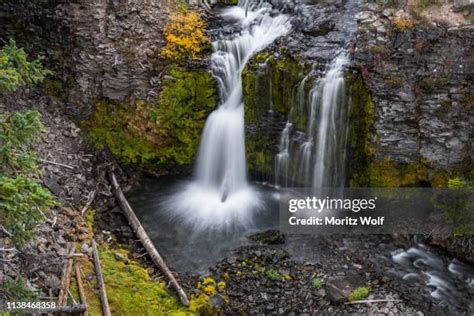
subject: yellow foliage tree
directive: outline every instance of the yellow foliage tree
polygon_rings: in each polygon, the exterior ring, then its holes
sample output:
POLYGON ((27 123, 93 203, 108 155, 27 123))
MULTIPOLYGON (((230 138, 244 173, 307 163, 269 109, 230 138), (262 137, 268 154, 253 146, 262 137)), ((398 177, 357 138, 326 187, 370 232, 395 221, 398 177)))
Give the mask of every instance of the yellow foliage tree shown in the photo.
POLYGON ((207 26, 200 13, 196 11, 188 10, 180 10, 179 12, 170 14, 169 21, 163 32, 165 39, 167 43, 161 53, 162 57, 175 60, 197 60, 209 41, 206 35, 206 30, 207 26))

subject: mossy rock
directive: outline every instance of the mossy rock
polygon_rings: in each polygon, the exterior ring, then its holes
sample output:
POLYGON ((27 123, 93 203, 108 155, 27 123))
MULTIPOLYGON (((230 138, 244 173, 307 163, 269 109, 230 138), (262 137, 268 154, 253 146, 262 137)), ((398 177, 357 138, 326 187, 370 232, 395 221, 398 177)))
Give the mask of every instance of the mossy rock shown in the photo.
POLYGON ((65 89, 62 81, 59 80, 47 79, 43 82, 45 92, 49 95, 55 97, 59 99, 65 99, 66 95, 65 89))
POLYGON ((273 173, 274 163, 274 156, 276 153, 277 148, 275 143, 279 140, 274 138, 268 135, 258 133, 258 134, 250 136, 248 134, 246 141, 246 153, 248 168, 250 170, 269 175, 273 173))
POLYGON ((115 157, 124 164, 135 165, 150 168, 155 166, 170 167, 192 163, 197 149, 201 132, 207 116, 215 107, 217 94, 215 82, 211 74, 207 71, 191 70, 176 66, 171 66, 166 69, 161 91, 159 95, 154 101, 148 102, 141 100, 137 101, 133 104, 107 101, 99 101, 96 105, 96 111, 90 120, 83 123, 89 135, 99 149, 108 148, 115 157))
MULTIPOLYGON (((148 270, 135 261, 130 259, 127 251, 120 249, 110 249, 104 246, 99 246, 99 254, 110 308, 113 315, 142 315, 146 313, 150 315, 192 315, 193 313, 185 307, 181 305, 177 297, 171 292, 167 288, 166 282, 152 279, 148 270), (115 253, 119 253, 124 260, 117 260, 115 253)), ((84 282, 85 292, 89 308, 89 314, 94 315, 101 315, 101 305, 95 277, 91 277, 89 281, 84 282)), ((94 268, 92 262, 86 259, 81 259, 82 270, 87 278, 94 275, 94 268)), ((74 297, 79 297, 77 286, 75 279, 72 279, 71 292, 74 297)))
POLYGON ((369 184, 369 167, 372 159, 374 151, 371 145, 371 140, 374 132, 375 112, 375 105, 369 91, 365 85, 364 81, 361 75, 357 73, 345 73, 346 87, 346 93, 350 98, 351 102, 349 112, 349 121, 350 123, 347 142, 348 150, 348 167, 351 186, 364 186, 369 184))
MULTIPOLYGON (((277 57, 268 51, 263 51, 253 57, 246 66, 242 74, 242 79, 245 110, 245 122, 247 131, 246 138, 246 154, 249 170, 257 177, 262 174, 267 176, 273 174, 274 164, 274 157, 278 150, 279 137, 284 125, 288 118, 291 106, 296 103, 296 95, 298 86, 309 70, 309 66, 296 57, 282 53, 277 57)), ((304 113, 300 122, 304 125, 306 121, 304 113)))
POLYGON ((255 123, 270 110, 282 115, 288 115, 291 105, 295 99, 296 89, 306 74, 309 69, 307 65, 297 58, 291 55, 283 54, 278 57, 272 56, 270 52, 265 51, 256 55, 247 65, 242 73, 242 77, 244 101, 246 107, 245 112, 245 118, 247 123, 255 123))

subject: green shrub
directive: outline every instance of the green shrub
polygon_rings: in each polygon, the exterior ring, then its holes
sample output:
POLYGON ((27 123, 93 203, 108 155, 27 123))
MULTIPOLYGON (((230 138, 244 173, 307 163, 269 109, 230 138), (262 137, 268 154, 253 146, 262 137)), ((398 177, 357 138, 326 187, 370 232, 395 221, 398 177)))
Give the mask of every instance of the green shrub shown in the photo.
POLYGON ((0 115, 0 160, 1 164, 0 171, 0 221, 7 231, 11 234, 11 238, 14 244, 21 246, 34 237, 34 233, 36 226, 45 220, 44 213, 55 204, 52 194, 41 185, 31 172, 37 170, 35 154, 30 148, 42 127, 39 113, 35 111, 26 111, 0 115))
POLYGON ((44 213, 51 207, 55 205, 53 197, 51 193, 40 185, 36 180, 21 175, 11 178, 0 175, 0 220, 8 232, 12 234, 11 238, 14 244, 21 246, 23 245, 34 236, 34 231, 35 227, 46 219, 44 213))
POLYGON ((21 278, 16 279, 11 279, 4 282, 0 290, 0 294, 1 293, 10 301, 29 301, 33 300, 37 298, 37 294, 26 287, 25 281, 21 278))
POLYGON ((3 47, 0 51, 0 94, 9 91, 14 91, 19 87, 33 85, 42 81, 51 72, 43 68, 40 58, 32 61, 28 61, 27 55, 23 49, 17 47, 15 41, 10 40, 8 44, 3 47))
MULTIPOLYGON (((35 155, 31 148, 43 126, 40 119, 40 114, 36 111, 25 111, 0 114, 0 221, 4 229, 10 234, 10 238, 13 243, 20 247, 35 236, 35 227, 46 219, 45 212, 55 204, 52 194, 41 185, 36 178, 37 162, 35 155)), ((9 91, 13 91, 20 86, 37 84, 50 72, 42 67, 40 60, 28 62, 26 53, 21 49, 17 48, 15 42, 11 40, 8 44, 0 50, 0 94, 9 91)), ((20 281, 16 281, 10 286, 18 288, 20 281)))
POLYGON ((37 138, 40 130, 44 128, 40 120, 40 114, 36 111, 26 111, 24 112, 17 112, 4 114, 0 115, 0 173, 16 173, 19 171, 31 170, 36 167, 35 156, 30 147, 37 138))
POLYGON ((282 280, 282 275, 275 270, 273 269, 268 269, 265 273, 266 277, 270 279, 271 280, 282 280))
POLYGON ((362 300, 368 297, 370 291, 368 287, 359 287, 350 293, 348 297, 349 301, 355 301, 362 300))
POLYGON ((313 280, 312 278, 311 284, 313 288, 320 289, 324 286, 324 284, 323 280, 322 280, 318 278, 314 278, 313 280))

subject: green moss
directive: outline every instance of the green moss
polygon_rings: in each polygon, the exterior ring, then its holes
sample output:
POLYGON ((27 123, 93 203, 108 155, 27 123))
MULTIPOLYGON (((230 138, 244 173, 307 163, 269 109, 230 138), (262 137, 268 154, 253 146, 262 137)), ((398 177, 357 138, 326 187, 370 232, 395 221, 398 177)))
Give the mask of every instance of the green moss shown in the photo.
MULTIPOLYGON (((116 260, 113 252, 109 250, 104 250, 100 254, 107 292, 112 314, 137 315, 146 310, 151 314, 170 313, 182 313, 187 312, 185 308, 181 306, 177 298, 168 292, 165 282, 153 281, 150 277, 148 271, 136 263, 129 260, 128 264, 116 260)), ((123 255, 127 256, 126 252, 120 251, 123 255)))
POLYGON ((95 209, 91 209, 87 211, 85 218, 88 228, 90 232, 93 232, 93 227, 95 219, 96 210, 95 209))
MULTIPOLYGON (((296 97, 298 86, 308 71, 308 66, 293 56, 283 53, 276 57, 267 52, 260 52, 247 65, 242 74, 242 79, 245 109, 245 118, 246 126, 253 132, 246 135, 246 153, 249 170, 261 174, 272 174, 274 166, 274 157, 278 142, 278 137, 274 137, 276 132, 269 130, 265 123, 270 119, 284 121, 288 117, 291 106, 297 102, 296 97)), ((307 113, 303 113, 305 108, 302 113, 293 112, 296 127, 304 130, 307 119, 307 113)))
POLYGON ((405 164, 397 164, 388 159, 371 163, 369 167, 369 182, 371 187, 399 187, 420 186, 420 184, 428 179, 428 170, 425 164, 421 162, 417 162, 405 164))
POLYGON ((402 76, 396 75, 392 75, 391 77, 385 80, 385 83, 391 87, 395 89, 402 87, 405 81, 402 76))
POLYGON ((64 99, 65 97, 65 92, 63 84, 61 81, 57 80, 46 79, 45 81, 44 79, 44 89, 47 94, 55 97, 60 99, 64 99))
POLYGON ((213 296, 219 294, 226 301, 229 299, 222 293, 225 289, 226 285, 223 281, 218 282, 214 279, 209 277, 204 277, 201 282, 197 283, 197 289, 198 293, 192 297, 190 304, 189 310, 197 313, 201 315, 215 315, 219 313, 212 307, 209 300, 213 296))
MULTIPOLYGON (((186 315, 194 314, 181 305, 179 301, 172 292, 167 291, 166 282, 162 281, 152 280, 148 271, 133 260, 128 259, 128 253, 124 250, 111 250, 103 247, 99 247, 99 254, 104 277, 109 304, 113 315, 141 315, 145 311, 151 315, 186 315), (118 252, 122 254, 127 258, 126 262, 116 260, 114 254, 118 252)), ((89 315, 101 315, 101 306, 98 292, 96 278, 86 278, 95 274, 93 264, 87 260, 81 260, 82 270, 86 277, 83 282, 89 308, 89 315)), ((71 291, 76 299, 78 298, 77 285, 73 278, 71 286, 71 291)))
POLYGON ((360 287, 352 291, 348 296, 348 300, 350 301, 354 301, 366 299, 369 295, 370 291, 368 287, 360 287))
POLYGON ((255 135, 247 135, 246 142, 246 152, 248 168, 253 171, 257 171, 261 173, 267 174, 271 174, 273 172, 274 160, 275 142, 279 141, 265 134, 256 133, 255 135))
POLYGON ((434 91, 434 90, 447 85, 449 82, 449 78, 445 77, 435 76, 427 76, 425 77, 424 77, 418 81, 418 87, 424 91, 427 92, 434 91))
POLYGON ((156 100, 151 102, 137 101, 134 105, 101 101, 96 104, 96 111, 91 119, 84 123, 89 136, 99 149, 108 148, 116 158, 123 163, 149 167, 150 165, 170 166, 190 164, 193 160, 198 146, 199 139, 207 114, 216 106, 216 91, 214 79, 208 71, 191 71, 175 66, 170 66, 166 71, 167 76, 162 85, 162 90, 156 100))
POLYGON ((209 72, 189 72, 182 68, 172 67, 168 73, 176 79, 163 82, 163 89, 160 95, 159 102, 159 108, 154 112, 161 127, 165 129, 167 133, 171 137, 174 146, 165 148, 162 152, 163 159, 177 162, 179 164, 188 164, 192 162, 198 146, 199 138, 207 116, 211 110, 215 108, 217 95, 214 80, 212 76, 209 72))
POLYGON ((261 52, 254 57, 247 65, 242 74, 243 90, 245 107, 245 115, 246 123, 256 123, 262 116, 267 114, 271 110, 281 115, 288 115, 290 108, 295 100, 296 89, 305 75, 308 69, 307 65, 299 61, 297 58, 287 54, 283 54, 278 57, 270 56, 269 52, 261 52))
POLYGON ((364 83, 362 76, 358 74, 347 73, 346 76, 346 92, 350 97, 351 103, 349 113, 349 118, 350 124, 348 136, 348 143, 350 162, 350 180, 351 186, 358 186, 367 184, 368 180, 368 168, 372 158, 373 150, 370 144, 373 132, 373 127, 375 119, 375 105, 369 92, 364 83))
POLYGON ((263 63, 264 62, 271 56, 270 52, 262 52, 258 54, 254 57, 254 60, 259 63, 263 63))

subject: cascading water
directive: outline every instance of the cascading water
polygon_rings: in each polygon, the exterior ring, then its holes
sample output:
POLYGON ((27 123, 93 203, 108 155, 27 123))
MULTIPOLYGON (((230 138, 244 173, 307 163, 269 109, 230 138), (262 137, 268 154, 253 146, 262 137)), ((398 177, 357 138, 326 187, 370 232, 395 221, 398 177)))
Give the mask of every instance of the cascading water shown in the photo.
POLYGON ((290 183, 298 185, 311 186, 315 188, 330 187, 339 187, 344 185, 346 135, 347 131, 347 106, 343 73, 343 69, 349 60, 343 52, 330 64, 327 71, 322 79, 316 81, 310 91, 306 93, 305 89, 309 76, 303 78, 297 93, 297 106, 301 108, 308 107, 308 119, 305 132, 291 133, 293 113, 290 113, 290 118, 282 133, 280 143, 280 151, 276 157, 275 175, 277 185, 286 186, 290 183))
POLYGON ((166 202, 168 209, 175 215, 182 215, 185 220, 201 228, 224 228, 230 225, 247 224, 251 221, 251 210, 257 209, 260 203, 258 195, 247 182, 246 172, 244 121, 244 109, 241 76, 243 70, 250 57, 270 44, 276 39, 289 31, 291 26, 287 15, 273 14, 273 10, 270 4, 263 2, 256 3, 246 0, 239 2, 238 6, 223 10, 222 17, 235 21, 240 31, 239 35, 231 38, 218 40, 213 43, 212 70, 218 84, 222 104, 209 117, 204 127, 197 159, 195 180, 187 186, 184 192, 178 194, 166 202))
POLYGON ((337 187, 343 185, 345 157, 347 120, 346 111, 345 88, 343 73, 343 67, 349 62, 344 54, 335 60, 320 85, 319 89, 317 104, 320 104, 318 123, 318 128, 315 155, 315 163, 313 177, 313 187, 320 188, 324 186, 331 187, 337 187))

